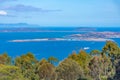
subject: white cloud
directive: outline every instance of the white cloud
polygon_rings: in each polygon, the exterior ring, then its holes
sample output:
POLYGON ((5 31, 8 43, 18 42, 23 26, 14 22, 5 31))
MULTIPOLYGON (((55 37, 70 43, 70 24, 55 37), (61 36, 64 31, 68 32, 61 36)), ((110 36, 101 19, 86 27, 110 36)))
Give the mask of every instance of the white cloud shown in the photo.
POLYGON ((0 15, 4 16, 7 15, 7 12, 2 10, 0 10, 0 15))

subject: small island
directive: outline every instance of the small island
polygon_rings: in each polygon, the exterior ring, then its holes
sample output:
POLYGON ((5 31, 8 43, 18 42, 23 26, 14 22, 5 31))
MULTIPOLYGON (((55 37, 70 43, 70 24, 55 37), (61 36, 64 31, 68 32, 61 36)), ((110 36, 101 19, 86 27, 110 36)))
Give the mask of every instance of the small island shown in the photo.
POLYGON ((120 38, 120 32, 88 32, 90 33, 80 34, 74 34, 66 36, 62 38, 44 38, 30 39, 26 39, 12 40, 7 41, 9 42, 33 42, 48 41, 114 41, 113 38, 120 38))
POLYGON ((81 34, 73 34, 65 37, 78 40, 91 41, 105 41, 109 40, 114 41, 111 39, 116 38, 120 38, 120 32, 87 32, 89 33, 81 34))

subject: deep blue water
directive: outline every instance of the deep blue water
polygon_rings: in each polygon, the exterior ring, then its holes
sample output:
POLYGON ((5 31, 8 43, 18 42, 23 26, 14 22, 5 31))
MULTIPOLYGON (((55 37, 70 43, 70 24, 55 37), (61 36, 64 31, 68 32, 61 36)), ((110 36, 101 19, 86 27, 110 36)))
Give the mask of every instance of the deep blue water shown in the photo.
MULTIPOLYGON (((19 56, 28 52, 31 52, 35 54, 33 55, 35 55, 37 59, 46 58, 51 57, 49 56, 54 56, 60 59, 61 60, 65 58, 72 53, 72 51, 80 52, 79 51, 79 50, 85 47, 90 47, 90 49, 86 51, 89 53, 91 50, 95 49, 99 49, 100 51, 105 44, 105 42, 101 42, 87 41, 49 41, 33 42, 25 42, 21 43, 15 42, 8 42, 9 40, 22 39, 28 39, 45 38, 59 38, 72 34, 77 34, 82 32, 73 32, 72 33, 73 28, 47 28, 48 30, 53 29, 51 30, 56 30, 56 32, 7 32, 8 33, 1 32, 0 35, 0 53, 7 52, 10 56, 14 58, 14 57, 19 56), (58 31, 60 30, 62 31, 64 30, 66 31, 67 30, 72 32, 57 32, 58 31)), ((97 28, 96 32, 97 31, 112 31, 116 32, 115 31, 119 32, 120 30, 120 28, 97 28)), ((120 44, 120 39, 113 39, 119 44, 120 44)))

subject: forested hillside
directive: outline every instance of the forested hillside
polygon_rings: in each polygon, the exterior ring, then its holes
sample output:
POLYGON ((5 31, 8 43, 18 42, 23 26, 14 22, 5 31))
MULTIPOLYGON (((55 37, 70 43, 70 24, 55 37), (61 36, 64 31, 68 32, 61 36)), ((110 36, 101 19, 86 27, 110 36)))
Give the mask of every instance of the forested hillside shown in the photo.
MULTIPOLYGON (((101 51, 97 50, 93 50, 89 53, 88 53, 84 50, 80 50, 80 52, 78 53, 74 52, 66 58, 64 60, 60 61, 56 58, 52 56, 47 59, 45 59, 37 60, 32 53, 29 52, 23 55, 19 56, 14 59, 13 59, 6 53, 1 54, 0 57, 0 80, 120 80, 120 48, 117 44, 117 43, 111 41, 107 41, 105 45, 103 47, 101 51), (57 64, 59 65, 56 65, 57 64)), ((61 55, 62 57, 62 54, 61 55)))

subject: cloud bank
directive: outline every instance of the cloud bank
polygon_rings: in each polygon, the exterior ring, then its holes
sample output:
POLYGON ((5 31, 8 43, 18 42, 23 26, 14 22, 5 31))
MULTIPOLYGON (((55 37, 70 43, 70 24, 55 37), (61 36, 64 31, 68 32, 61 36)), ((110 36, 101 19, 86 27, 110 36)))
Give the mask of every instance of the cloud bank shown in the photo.
POLYGON ((19 4, 18 5, 12 6, 8 6, 3 8, 3 9, 12 11, 21 12, 51 12, 62 11, 58 9, 54 10, 49 10, 36 7, 27 5, 19 4))
POLYGON ((0 15, 2 16, 6 16, 7 14, 7 12, 2 10, 0 10, 0 15))
POLYGON ((14 1, 18 1, 16 0, 0 0, 0 3, 7 2, 14 1))

